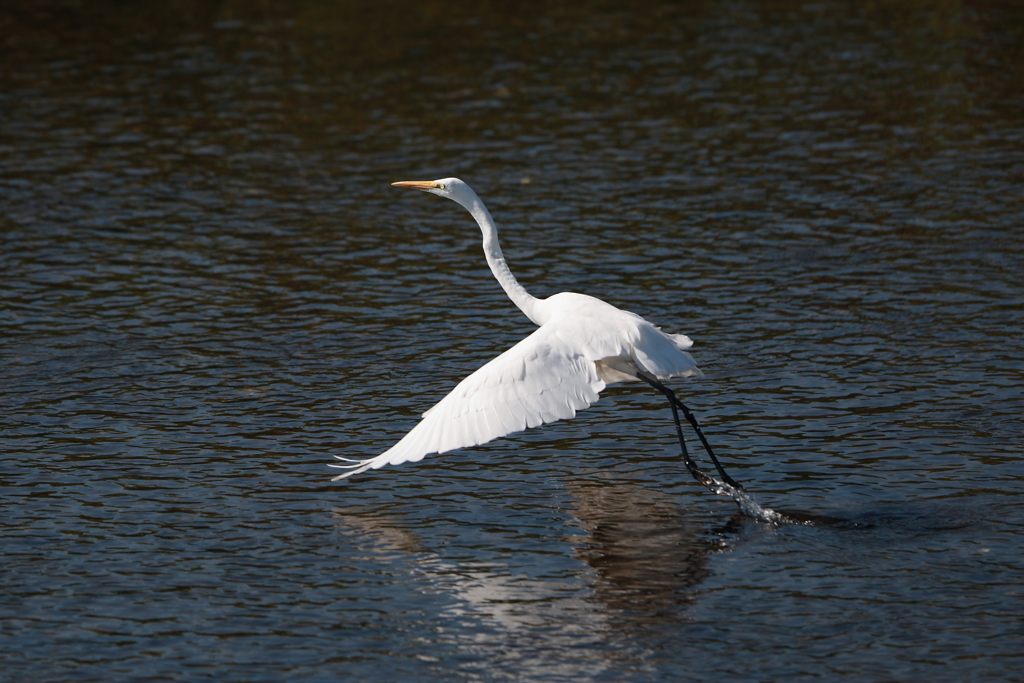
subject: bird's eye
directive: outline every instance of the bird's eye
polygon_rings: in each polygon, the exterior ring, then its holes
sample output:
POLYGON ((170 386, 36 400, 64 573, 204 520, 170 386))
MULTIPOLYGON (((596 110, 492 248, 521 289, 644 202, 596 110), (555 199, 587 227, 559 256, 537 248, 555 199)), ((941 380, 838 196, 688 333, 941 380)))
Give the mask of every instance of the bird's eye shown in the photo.
POLYGON ((437 189, 445 190, 445 185, 440 183, 437 184, 437 189))

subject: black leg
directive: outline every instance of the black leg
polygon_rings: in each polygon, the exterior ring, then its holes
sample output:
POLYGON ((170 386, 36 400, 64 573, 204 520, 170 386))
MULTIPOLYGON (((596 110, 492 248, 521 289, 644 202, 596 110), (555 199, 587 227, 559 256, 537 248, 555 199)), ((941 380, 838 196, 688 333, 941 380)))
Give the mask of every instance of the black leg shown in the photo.
POLYGON ((723 481, 730 486, 741 491, 744 488, 727 474, 712 450, 695 417, 688 407, 678 400, 673 391, 653 377, 643 372, 638 372, 637 377, 661 392, 667 397, 671 405, 678 435, 681 445, 685 464, 690 472, 696 479, 709 488, 713 488, 714 484, 710 477, 698 469, 689 457, 678 416, 678 411, 682 410, 684 416, 694 429, 723 481))
POLYGON ((668 388, 661 384, 646 377, 641 375, 641 378, 664 393, 669 400, 672 411, 685 465, 693 477, 699 482, 713 492, 717 492, 717 485, 713 479, 697 467, 696 463, 690 458, 684 437, 682 431, 676 402, 672 400, 674 396, 668 388))
POLYGON ((713 479, 697 467, 696 463, 690 458, 680 424, 677 407, 670 399, 670 405, 672 409, 674 419, 677 433, 680 443, 685 466, 694 478, 703 485, 713 491, 717 488, 713 479))

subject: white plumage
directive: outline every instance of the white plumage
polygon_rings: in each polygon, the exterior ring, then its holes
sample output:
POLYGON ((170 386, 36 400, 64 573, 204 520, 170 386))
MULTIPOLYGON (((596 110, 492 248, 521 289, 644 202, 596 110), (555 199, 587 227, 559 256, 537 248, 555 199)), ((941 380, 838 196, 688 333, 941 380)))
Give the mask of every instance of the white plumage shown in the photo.
POLYGON ((333 466, 349 469, 334 480, 387 465, 418 461, 427 455, 481 444, 517 431, 568 418, 595 402, 607 383, 636 380, 638 370, 660 379, 701 374, 686 349, 693 344, 685 335, 668 335, 636 314, 619 309, 591 296, 563 292, 542 300, 532 296, 515 280, 502 256, 493 219, 471 187, 455 177, 436 181, 404 181, 393 185, 418 189, 451 199, 469 210, 481 227, 485 255, 492 271, 511 299, 540 328, 460 382, 446 397, 425 413, 422 420, 392 448, 373 458, 355 461, 338 457, 352 464, 333 466))

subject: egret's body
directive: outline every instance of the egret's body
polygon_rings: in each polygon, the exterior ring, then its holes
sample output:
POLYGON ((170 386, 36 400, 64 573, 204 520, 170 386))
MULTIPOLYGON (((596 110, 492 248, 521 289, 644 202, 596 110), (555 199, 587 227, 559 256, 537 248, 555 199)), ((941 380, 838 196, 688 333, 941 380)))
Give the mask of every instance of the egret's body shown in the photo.
MULTIPOLYGON (((535 332, 461 381, 447 396, 425 413, 419 424, 389 450, 373 458, 336 466, 350 469, 335 480, 371 469, 421 460, 425 455, 481 444, 520 430, 571 417, 597 400, 600 392, 612 382, 643 380, 669 396, 674 414, 678 407, 696 429, 725 482, 738 487, 721 468, 688 410, 657 380, 702 374, 686 350, 693 344, 686 335, 669 335, 634 313, 624 311, 591 296, 565 292, 541 300, 529 294, 512 275, 501 253, 493 220, 474 190, 457 178, 434 181, 406 181, 393 185, 418 189, 457 201, 473 215, 482 230, 485 256, 492 272, 510 298, 539 327, 535 332)), ((687 466, 696 478, 710 488, 717 484, 689 460, 676 413, 676 425, 687 466)))

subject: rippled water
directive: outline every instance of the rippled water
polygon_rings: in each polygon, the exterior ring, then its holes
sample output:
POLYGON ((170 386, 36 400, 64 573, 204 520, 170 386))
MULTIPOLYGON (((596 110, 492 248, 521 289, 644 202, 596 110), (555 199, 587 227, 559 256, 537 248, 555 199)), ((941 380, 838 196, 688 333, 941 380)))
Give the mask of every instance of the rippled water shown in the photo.
POLYGON ((0 12, 0 369, 1 677, 10 680, 892 680, 1011 680, 1024 665, 1023 343, 1024 301, 1024 101, 1020 92, 1024 17, 1011 3, 596 3, 576 11, 534 3, 389 2, 181 3, 8 3, 0 12), (462 176, 491 206, 512 268, 536 295, 584 290, 692 338, 705 378, 674 382, 728 468, 766 507, 818 520, 812 525, 767 525, 737 515, 736 506, 698 486, 681 466, 665 401, 642 386, 615 387, 575 420, 331 485, 330 456, 364 457, 384 451, 459 379, 531 331, 486 270, 473 221, 453 203, 388 187, 392 180, 462 176))

